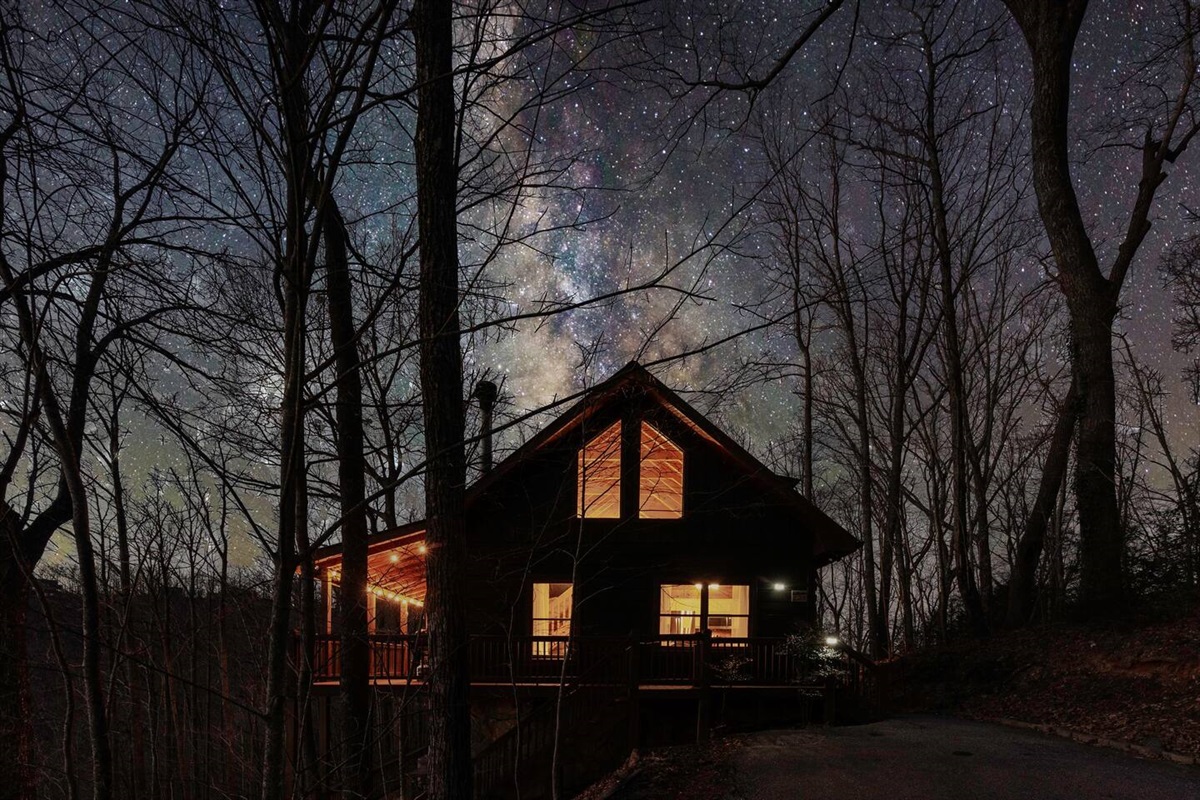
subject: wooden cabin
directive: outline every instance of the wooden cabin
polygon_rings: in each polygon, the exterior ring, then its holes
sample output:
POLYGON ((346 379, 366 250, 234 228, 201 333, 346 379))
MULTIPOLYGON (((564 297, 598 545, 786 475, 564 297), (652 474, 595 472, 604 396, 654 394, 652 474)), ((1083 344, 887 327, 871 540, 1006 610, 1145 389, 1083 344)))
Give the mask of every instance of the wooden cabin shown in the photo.
MULTIPOLYGON (((778 475, 636 362, 629 364, 594 389, 498 464, 491 466, 491 413, 496 387, 482 383, 474 395, 481 403, 483 472, 467 492, 466 596, 473 703, 480 706, 512 695, 511 687, 608 687, 607 694, 577 695, 592 705, 571 712, 595 729, 599 714, 620 707, 611 697, 702 694, 711 688, 796 690, 795 665, 785 639, 815 618, 815 578, 818 569, 854 551, 860 543, 798 492, 793 479, 778 475)), ((369 612, 375 684, 399 691, 421 686, 426 670, 423 643, 426 547, 422 522, 374 535, 369 547, 369 612)), ((335 608, 341 551, 334 545, 317 553, 317 574, 322 583, 326 624, 313 655, 314 682, 331 690, 340 678, 335 608)), ((477 775, 476 788, 507 782, 494 777, 507 768, 502 736, 476 737, 483 764, 493 752, 493 768, 477 775)), ((534 734, 526 733, 521 747, 528 749, 534 734)))
MULTIPOLYGON (((483 476, 468 491, 466 587, 468 628, 474 635, 528 639, 531 654, 541 648, 549 658, 562 651, 564 638, 629 637, 644 640, 688 636, 709 630, 714 640, 743 640, 784 637, 814 618, 816 570, 857 549, 859 542, 795 490, 795 480, 772 471, 635 361, 601 384, 483 476)), ((418 522, 374 536, 370 546, 371 630, 382 637, 419 633, 425 596, 423 523, 418 522)), ((341 556, 336 544, 319 552, 316 563, 325 589, 327 634, 335 634, 333 604, 341 556)))

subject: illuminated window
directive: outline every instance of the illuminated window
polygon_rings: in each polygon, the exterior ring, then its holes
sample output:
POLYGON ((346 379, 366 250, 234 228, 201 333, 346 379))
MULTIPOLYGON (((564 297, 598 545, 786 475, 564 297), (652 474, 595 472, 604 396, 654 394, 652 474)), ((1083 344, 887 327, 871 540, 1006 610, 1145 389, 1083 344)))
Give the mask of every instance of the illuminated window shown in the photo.
POLYGON ((709 603, 707 626, 712 632, 714 637, 729 638, 746 638, 749 634, 749 586, 741 585, 710 585, 708 589, 709 603))
POLYGON ((749 634, 749 585, 703 584, 660 585, 660 635, 689 635, 698 633, 706 628, 717 638, 747 638, 749 634), (702 615, 704 595, 707 595, 707 616, 702 615))
POLYGON ((683 509, 683 451, 649 423, 642 422, 641 428, 639 518, 668 519, 681 518, 683 509))
POLYGON ((702 589, 701 585, 682 584, 678 585, 660 585, 660 634, 667 635, 694 634, 701 630, 701 595, 702 589))
POLYGON ((578 517, 614 519, 620 516, 621 425, 618 421, 592 439, 580 450, 578 468, 578 517))
MULTIPOLYGON (((573 585, 569 583, 533 583, 533 593, 532 632, 534 637, 566 637, 570 636, 573 598, 573 585)), ((534 656, 561 657, 565 651, 565 641, 534 641, 532 647, 534 656)))

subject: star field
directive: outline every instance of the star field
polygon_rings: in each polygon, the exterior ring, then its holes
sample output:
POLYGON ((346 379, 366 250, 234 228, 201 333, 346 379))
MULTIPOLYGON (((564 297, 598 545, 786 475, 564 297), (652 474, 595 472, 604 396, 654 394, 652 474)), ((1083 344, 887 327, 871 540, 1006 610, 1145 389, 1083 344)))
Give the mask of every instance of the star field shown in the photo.
MULTIPOLYGON (((515 288, 515 304, 542 297, 551 286, 558 296, 582 301, 646 279, 720 227, 726 234, 748 222, 753 213, 740 202, 767 178, 753 117, 765 105, 791 103, 791 124, 800 137, 811 123, 805 101, 831 89, 838 64, 849 63, 839 82, 851 97, 871 76, 853 65, 874 57, 886 68, 885 44, 870 35, 881 9, 864 5, 853 51, 846 53, 851 17, 841 11, 747 112, 744 97, 728 97, 722 125, 691 125, 682 143, 667 138, 695 108, 635 79, 586 89, 557 113, 540 134, 551 149, 587 141, 591 154, 577 173, 587 185, 628 192, 590 194, 584 204, 613 209, 612 216, 582 231, 561 234, 543 257, 506 259, 501 272, 515 288)), ((739 250, 692 261, 671 278, 673 286, 696 290, 696 300, 677 306, 670 292, 655 290, 627 295, 601 308, 571 312, 547 325, 522 325, 517 333, 479 353, 479 361, 506 376, 519 408, 533 408, 609 374, 630 358, 669 358, 732 336, 728 345, 667 365, 663 377, 677 387, 703 390, 716 388, 746 359, 792 357, 787 338, 771 330, 743 333, 760 321, 746 310, 773 290, 763 278, 761 246, 748 241, 739 250), (580 345, 599 341, 599 356, 584 375, 576 369, 580 345)), ((1080 34, 1074 75, 1073 126, 1077 159, 1072 172, 1103 265, 1109 263, 1133 202, 1140 163, 1135 150, 1108 147, 1121 106, 1135 108, 1144 92, 1136 70, 1152 45, 1149 3, 1094 4, 1080 34)), ((1140 361, 1165 375, 1168 422, 1186 445, 1196 444, 1192 432, 1195 409, 1178 378, 1188 358, 1170 349, 1172 300, 1162 283, 1157 264, 1172 242, 1192 234, 1181 208, 1195 193, 1197 153, 1188 152, 1174 165, 1157 198, 1152 232, 1144 243, 1123 292, 1121 326, 1140 361)), ((765 444, 795 420, 797 398, 788 386, 748 386, 732 398, 721 393, 721 413, 753 439, 765 444)), ((1026 50, 1015 25, 1006 24, 992 64, 980 65, 980 81, 997 83, 1016 116, 1023 115, 1029 80, 1026 50)), ((794 8, 762 3, 740 9, 737 24, 768 30, 794 8)), ((965 3, 964 19, 1003 17, 999 2, 965 3)), ((1035 258, 1028 258, 1016 268, 1032 283, 1045 274, 1035 258)), ((1116 125, 1116 139, 1136 144, 1141 131, 1116 125)), ((850 209, 847 225, 866 227, 871 223, 850 209)), ((869 190, 862 198, 863 209, 871 203, 869 190)))

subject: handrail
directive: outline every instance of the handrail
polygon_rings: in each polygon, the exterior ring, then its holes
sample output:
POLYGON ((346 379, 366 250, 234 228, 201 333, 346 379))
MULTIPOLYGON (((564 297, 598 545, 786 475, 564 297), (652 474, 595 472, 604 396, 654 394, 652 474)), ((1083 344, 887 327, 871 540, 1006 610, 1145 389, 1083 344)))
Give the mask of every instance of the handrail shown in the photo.
MULTIPOLYGON (((624 670, 615 668, 609 653, 636 650, 638 669, 633 679, 644 685, 699 686, 704 682, 717 687, 790 685, 801 679, 801 661, 784 637, 712 638, 699 633, 643 637, 471 636, 468 645, 468 668, 473 684, 556 685, 564 676, 569 682, 583 680, 597 684, 623 685, 632 678, 624 670)), ((372 634, 369 638, 371 652, 370 673, 372 680, 383 682, 423 683, 427 640, 423 635, 393 634, 372 634)), ((341 641, 338 635, 322 634, 316 636, 312 673, 315 682, 336 682, 341 676, 341 641)), ((845 655, 847 673, 876 669, 874 663, 842 643, 836 649, 845 655)))
MULTIPOLYGON (((558 698, 546 699, 520 719, 520 725, 488 744, 472 759, 478 798, 522 778, 542 780, 556 732, 571 738, 576 728, 588 730, 593 742, 603 726, 615 725, 637 705, 637 697, 647 689, 686 689, 706 709, 710 690, 726 691, 743 687, 815 689, 825 698, 826 721, 834 719, 834 696, 848 701, 837 700, 838 711, 877 716, 882 707, 883 682, 876 664, 844 644, 830 645, 841 657, 835 674, 805 682, 805 656, 785 637, 716 638, 704 633, 642 637, 470 636, 466 655, 471 682, 477 686, 537 686, 558 689, 562 704, 556 708, 558 698)), ((420 687, 424 682, 427 639, 422 635, 374 634, 369 637, 371 676, 376 682, 420 687)), ((315 681, 330 683, 340 679, 341 641, 338 635, 318 634, 311 671, 315 681)), ((425 744, 424 731, 414 729, 401 737, 419 748, 425 744)), ((413 723, 424 723, 425 717, 418 711, 413 723)), ((562 764, 575 764, 572 755, 567 754, 562 764)))

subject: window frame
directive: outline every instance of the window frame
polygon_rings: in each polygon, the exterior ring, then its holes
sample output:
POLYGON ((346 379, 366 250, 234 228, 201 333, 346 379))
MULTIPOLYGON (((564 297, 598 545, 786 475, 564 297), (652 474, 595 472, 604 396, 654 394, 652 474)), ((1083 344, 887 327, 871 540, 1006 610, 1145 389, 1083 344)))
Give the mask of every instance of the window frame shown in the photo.
POLYGON ((684 518, 685 508, 687 459, 684 449, 658 425, 648 419, 642 418, 638 427, 638 519, 670 520, 684 518), (654 453, 654 447, 647 453, 647 433, 659 439, 663 447, 678 454, 678 489, 668 494, 660 492, 657 487, 662 480, 663 470, 659 467, 656 482, 647 491, 647 462, 654 453), (666 502, 659 501, 664 509, 649 507, 651 498, 659 495, 670 500, 666 502), (671 504, 669 501, 677 498, 677 502, 671 504))
POLYGON ((574 586, 572 581, 535 581, 530 584, 531 655, 535 658, 561 659, 566 656, 571 638, 574 614, 574 586), (537 617, 539 600, 538 596, 540 587, 545 587, 547 612, 555 599, 566 594, 569 598, 565 616, 537 617), (562 633, 556 632, 538 633, 539 623, 546 623, 546 631, 553 631, 557 629, 562 633), (557 595, 552 594, 554 587, 568 587, 557 595))
POLYGON ((620 519, 622 507, 623 450, 624 428, 623 420, 618 419, 593 436, 589 437, 577 451, 576 466, 576 519, 620 519), (611 471, 611 480, 606 476, 596 479, 608 484, 597 493, 589 495, 590 473, 600 470, 611 471), (605 445, 598 457, 588 458, 588 448, 596 442, 609 437, 615 444, 615 448, 605 445))
POLYGON ((728 584, 715 582, 709 583, 659 583, 658 636, 665 640, 695 636, 707 630, 712 631, 714 638, 739 640, 751 638, 753 592, 751 584, 728 584), (668 587, 687 587, 696 589, 698 609, 694 614, 668 612, 663 609, 668 587), (733 613, 726 611, 713 612, 711 607, 713 602, 711 595, 713 589, 726 587, 734 590, 745 589, 745 612, 733 613), (677 620, 688 620, 694 630, 687 632, 666 630, 677 620), (714 630, 711 623, 714 618, 731 621, 730 625, 714 630), (736 620, 744 620, 745 632, 743 636, 731 635, 738 628, 736 620), (729 634, 720 633, 716 630, 730 630, 729 634))

